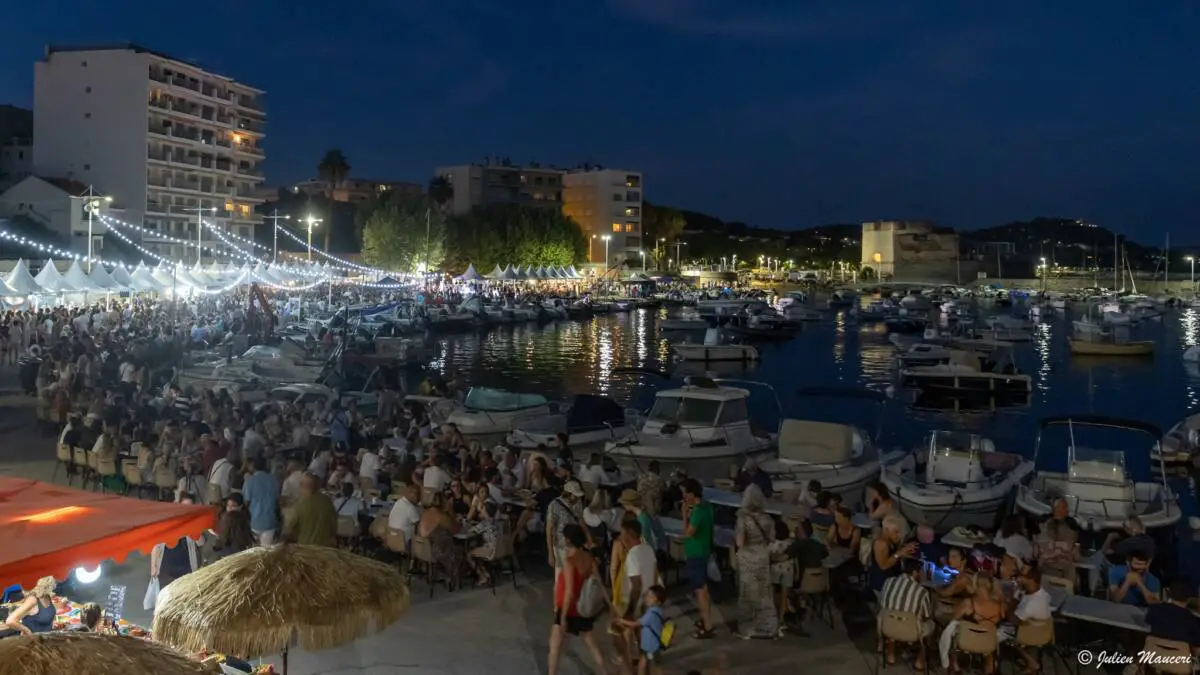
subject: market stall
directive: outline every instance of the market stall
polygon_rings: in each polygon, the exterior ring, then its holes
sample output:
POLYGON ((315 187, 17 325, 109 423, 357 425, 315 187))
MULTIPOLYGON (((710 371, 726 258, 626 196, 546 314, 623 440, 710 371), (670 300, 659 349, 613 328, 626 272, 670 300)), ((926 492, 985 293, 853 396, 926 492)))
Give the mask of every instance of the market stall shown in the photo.
MULTIPOLYGON (((19 588, 32 589, 43 576, 83 584, 102 583, 101 564, 110 561, 120 564, 133 552, 148 554, 159 543, 172 545, 185 537, 198 538, 215 525, 215 511, 209 507, 139 500, 112 494, 95 493, 28 479, 0 477, 0 541, 12 543, 0 549, 0 588, 6 588, 7 601, 15 601, 19 588)), ((124 635, 146 637, 149 633, 143 628, 124 621, 121 616, 126 600, 125 586, 112 586, 103 605, 106 615, 124 635)), ((67 628, 78 623, 81 605, 66 597, 55 597, 56 627, 67 628)), ((129 594, 140 598, 141 589, 136 589, 129 594)), ((61 591, 72 584, 60 584, 61 591)))

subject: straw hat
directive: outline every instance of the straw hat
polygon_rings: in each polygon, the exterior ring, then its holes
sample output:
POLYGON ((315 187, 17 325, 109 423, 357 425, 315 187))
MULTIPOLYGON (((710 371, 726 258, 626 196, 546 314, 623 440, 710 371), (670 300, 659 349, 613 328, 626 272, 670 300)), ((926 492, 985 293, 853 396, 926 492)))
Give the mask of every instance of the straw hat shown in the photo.
POLYGON ((617 501, 623 505, 628 506, 641 507, 641 495, 636 490, 630 489, 623 489, 617 501))
POLYGON ((59 675, 66 672, 75 675, 109 675, 116 672, 125 675, 219 675, 223 672, 216 663, 202 663, 166 646, 144 639, 80 632, 52 632, 0 640, 0 675, 59 675))
POLYGON ((279 545, 268 548, 253 548, 228 557, 178 579, 160 591, 153 623, 154 639, 190 652, 205 649, 246 658, 283 652, 295 634, 301 648, 309 652, 330 649, 378 632, 394 622, 409 608, 410 593, 396 568, 331 546, 279 545))

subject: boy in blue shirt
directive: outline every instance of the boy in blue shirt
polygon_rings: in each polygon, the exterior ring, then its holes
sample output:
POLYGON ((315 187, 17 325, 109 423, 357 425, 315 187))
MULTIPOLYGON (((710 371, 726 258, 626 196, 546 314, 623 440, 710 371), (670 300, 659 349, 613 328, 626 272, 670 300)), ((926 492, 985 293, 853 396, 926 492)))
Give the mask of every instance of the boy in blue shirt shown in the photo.
POLYGON ((638 662, 638 675, 648 675, 652 667, 657 673, 659 669, 656 664, 670 640, 673 627, 668 624, 664 616, 662 606, 666 596, 665 589, 657 584, 647 589, 644 596, 645 612, 638 620, 626 619, 621 621, 627 628, 640 628, 639 644, 640 656, 638 662))
POLYGON ((1110 600, 1120 603, 1141 606, 1158 603, 1161 595, 1161 583, 1149 570, 1150 556, 1142 551, 1133 551, 1127 555, 1127 565, 1116 565, 1111 568, 1109 574, 1109 592, 1110 600))

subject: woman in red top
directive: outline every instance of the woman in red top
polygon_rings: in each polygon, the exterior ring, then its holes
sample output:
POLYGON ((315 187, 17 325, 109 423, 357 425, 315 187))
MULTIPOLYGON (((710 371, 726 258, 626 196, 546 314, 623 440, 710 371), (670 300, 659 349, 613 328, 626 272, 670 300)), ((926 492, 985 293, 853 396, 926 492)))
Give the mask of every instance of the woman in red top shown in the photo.
POLYGON ((566 543, 566 558, 562 573, 558 577, 555 584, 555 614, 549 644, 548 675, 556 675, 565 638, 568 634, 581 637, 596 663, 596 672, 605 673, 606 669, 602 654, 593 633, 594 617, 584 617, 579 615, 577 604, 585 581, 596 572, 596 561, 586 549, 586 535, 578 524, 564 526, 563 533, 566 543))

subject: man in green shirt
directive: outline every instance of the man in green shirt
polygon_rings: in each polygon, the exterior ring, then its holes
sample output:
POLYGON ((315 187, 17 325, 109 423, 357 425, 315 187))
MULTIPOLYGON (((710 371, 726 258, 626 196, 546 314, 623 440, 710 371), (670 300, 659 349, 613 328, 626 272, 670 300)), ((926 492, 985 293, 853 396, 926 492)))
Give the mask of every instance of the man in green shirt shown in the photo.
POLYGON ((311 474, 304 474, 301 480, 301 498, 294 507, 291 519, 285 525, 284 542, 327 546, 336 546, 337 512, 330 498, 318 489, 318 479, 311 474))
POLYGON ((698 639, 705 639, 713 637, 714 629, 712 624, 710 599, 707 587, 708 579, 708 565, 712 551, 714 516, 712 505, 702 499, 703 488, 697 480, 691 478, 682 481, 684 534, 685 570, 686 579, 691 589, 695 592, 701 620, 694 636, 698 639))

